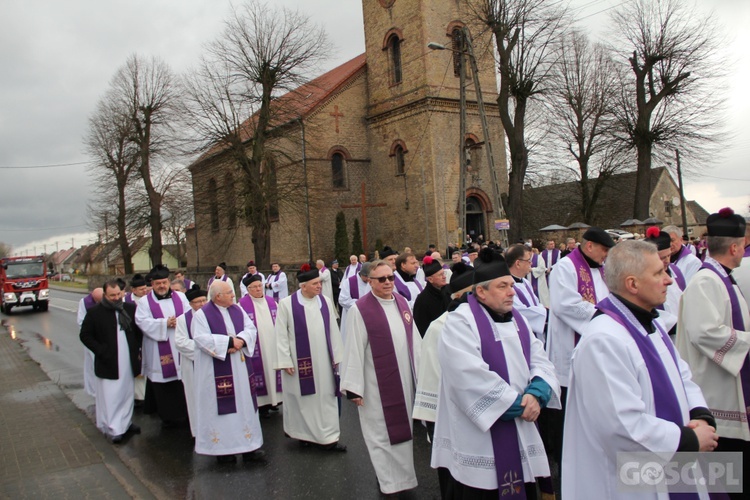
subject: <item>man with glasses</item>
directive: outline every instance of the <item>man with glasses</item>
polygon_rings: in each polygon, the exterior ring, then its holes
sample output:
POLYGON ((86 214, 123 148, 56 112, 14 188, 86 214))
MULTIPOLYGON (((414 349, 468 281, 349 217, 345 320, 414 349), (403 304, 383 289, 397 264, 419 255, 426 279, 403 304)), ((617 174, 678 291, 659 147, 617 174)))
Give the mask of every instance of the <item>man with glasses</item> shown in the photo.
POLYGON ((257 332, 249 317, 235 302, 234 290, 228 283, 217 280, 209 288, 208 303, 195 313, 191 328, 196 347, 195 356, 195 391, 197 402, 195 448, 197 454, 216 456, 219 463, 236 463, 236 454, 242 454, 244 461, 262 460, 265 454, 261 449, 263 439, 257 411, 256 397, 251 378, 253 371, 250 359, 254 350, 257 332))
POLYGON ((415 377, 422 339, 414 327, 410 308, 406 300, 394 291, 394 273, 385 261, 375 261, 369 275, 371 290, 352 306, 347 316, 347 343, 344 357, 341 389, 357 405, 364 439, 377 476, 381 492, 386 495, 415 488, 417 484, 413 457, 412 414, 416 385, 415 377))
POLYGON ((545 326, 547 318, 547 310, 540 302, 533 290, 532 286, 525 277, 532 269, 532 252, 529 247, 523 244, 514 244, 508 250, 505 256, 506 262, 515 283, 514 309, 518 310, 528 321, 536 337, 545 342, 545 326))
POLYGON ((299 440, 302 446, 316 445, 322 450, 344 452, 347 448, 340 443, 338 366, 343 356, 343 346, 332 302, 322 293, 322 285, 317 268, 310 271, 310 266, 304 263, 298 275, 299 290, 279 303, 276 323, 277 355, 275 369, 282 370, 282 381, 284 392, 283 417, 284 431, 287 436, 299 440))

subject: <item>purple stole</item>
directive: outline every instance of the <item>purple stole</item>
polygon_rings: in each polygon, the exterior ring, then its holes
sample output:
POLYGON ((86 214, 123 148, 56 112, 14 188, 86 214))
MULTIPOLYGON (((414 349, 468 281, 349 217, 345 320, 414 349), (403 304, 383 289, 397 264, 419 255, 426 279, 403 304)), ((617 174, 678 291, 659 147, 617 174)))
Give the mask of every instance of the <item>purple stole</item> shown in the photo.
MULTIPOLYGON (((518 441, 517 429, 514 420, 504 421, 497 419, 490 429, 494 455, 497 480, 500 496, 511 495, 518 495, 519 500, 526 498, 521 457, 518 441)), ((505 382, 510 383, 508 369, 502 342, 496 341, 493 327, 487 314, 472 293, 468 298, 468 303, 475 320, 481 343, 482 358, 488 365, 490 370, 495 371, 505 382)), ((530 367, 530 333, 525 321, 514 308, 512 314, 527 365, 530 367)))
MULTIPOLYGON (((237 413, 236 405, 233 373, 232 369, 231 355, 227 354, 223 361, 213 357, 215 385, 217 400, 218 415, 237 413)), ((224 319, 218 307, 213 302, 209 302, 201 309, 204 313, 211 333, 215 334, 228 335, 224 319)), ((227 309, 236 333, 244 331, 244 312, 236 305, 232 305, 227 309)), ((253 383, 253 370, 251 362, 241 354, 248 371, 248 382, 250 386, 254 407, 257 412, 257 402, 253 383)), ((230 337, 230 346, 232 341, 230 337)))
MULTIPOLYGON (((277 291, 273 291, 273 298, 278 304, 279 300, 279 292, 277 291)), ((274 278, 273 282, 278 282, 281 271, 280 271, 277 273, 273 274, 274 278)))
MULTIPOLYGON (((216 279, 216 277, 214 276, 209 279, 208 285, 209 289, 211 285, 216 279)), ((219 279, 222 281, 226 282, 228 278, 228 276, 226 273, 219 279)))
MULTIPOLYGON (((298 295, 299 291, 293 294, 291 298, 297 357, 297 367, 300 385, 300 392, 302 396, 316 394, 313 366, 307 325, 304 306, 299 302, 298 295)), ((321 305, 320 310, 322 315, 332 371, 334 362, 330 332, 330 315, 327 303, 324 297, 318 296, 317 298, 321 305)), ((334 372, 334 391, 336 396, 340 396, 338 375, 334 372)))
POLYGON ((190 290, 192 287, 193 283, 192 281, 188 279, 184 279, 185 288, 186 290, 190 290))
POLYGON ((358 282, 359 278, 356 274, 348 278, 349 282, 350 294, 351 298, 356 300, 360 298, 359 295, 358 282))
MULTIPOLYGON (((399 274, 399 276, 395 278, 395 287, 400 295, 404 296, 408 301, 412 301, 412 297, 411 292, 409 288, 406 284, 406 282, 401 279, 399 274)), ((415 279, 411 281, 413 281, 421 293, 423 289, 419 282, 415 279)))
MULTIPOLYGON (((589 265, 579 247, 566 256, 573 262, 578 281, 577 289, 583 300, 591 303, 595 305, 597 304, 596 292, 593 280, 592 271, 589 265)), ((578 332, 574 332, 575 334, 574 345, 577 345, 581 337, 578 332)), ((598 267, 600 274, 604 279, 604 272, 603 267, 598 267)))
POLYGON ((681 259, 683 259, 685 256, 693 254, 692 253, 689 248, 686 247, 688 246, 682 245, 681 249, 678 253, 678 256, 674 262, 675 266, 681 259))
MULTIPOLYGON (((533 271, 529 273, 533 292, 535 296, 539 297, 538 284, 538 278, 534 276, 533 271)), ((534 268, 538 266, 539 254, 532 254, 531 263, 534 268)))
POLYGON ((673 278, 680 289, 680 290, 684 291, 686 287, 686 281, 683 273, 676 264, 670 264, 669 267, 673 278))
MULTIPOLYGON (((412 427, 411 416, 407 410, 395 349, 386 314, 377 299, 372 293, 368 293, 357 302, 357 306, 362 316, 371 350, 377 383, 390 444, 394 445, 412 440, 412 427)), ((413 321, 408 303, 397 294, 392 294, 404 325, 409 352, 409 356, 412 372, 412 380, 416 382, 414 378, 413 321)))
POLYGON ((539 305, 537 299, 532 290, 529 289, 527 284, 525 280, 520 283, 515 282, 515 289, 520 301, 527 307, 539 305))
POLYGON ((744 254, 744 258, 746 258, 750 257, 750 246, 749 246, 745 248, 744 254))
MULTIPOLYGON (((541 255, 545 262, 546 269, 550 269, 554 265, 560 260, 560 250, 556 248, 552 250, 552 256, 548 266, 547 263, 547 256, 549 255, 550 251, 546 249, 542 251, 541 255)), ((548 285, 549 283, 549 274, 546 274, 546 279, 548 285)))
MULTIPOLYGON (((160 359, 160 363, 162 371, 162 376, 165 378, 177 377, 177 372, 171 347, 169 340, 157 342, 160 359)), ((149 293, 147 298, 152 315, 156 319, 163 319, 164 315, 158 303, 154 298, 153 293, 149 293)), ((171 296, 175 311, 175 317, 183 315, 183 306, 176 292, 171 296)))
POLYGON ((132 296, 132 292, 129 292, 125 294, 124 298, 124 302, 133 304, 135 302, 132 296))
POLYGON ((184 317, 186 322, 187 332, 190 339, 192 340, 193 338, 191 331, 191 327, 193 316, 193 311, 191 308, 189 311, 184 314, 184 317))
MULTIPOLYGON (((260 334, 258 333, 254 350, 251 358, 253 369, 253 384, 257 395, 264 396, 268 396, 268 390, 260 346, 260 334)), ((248 294, 239 301, 239 305, 244 309, 253 323, 257 331, 258 327, 254 304, 251 296, 248 294)), ((270 297, 263 295, 268 305, 272 319, 273 324, 275 325, 277 314, 277 303, 270 297)), ((281 372, 276 370, 276 392, 282 392, 281 381, 281 372)))
POLYGON ((84 304, 84 306, 87 311, 96 306, 96 303, 91 294, 90 294, 83 298, 84 304))
MULTIPOLYGON (((732 319, 732 328, 735 330, 746 331, 742 313, 739 295, 733 284, 731 279, 722 266, 713 259, 709 257, 704 262, 701 269, 708 269, 716 273, 726 287, 730 299, 732 319)), ((750 408, 750 372, 750 356, 747 356, 740 371, 740 377, 747 416, 750 417, 750 412, 747 412, 747 408, 750 408)))

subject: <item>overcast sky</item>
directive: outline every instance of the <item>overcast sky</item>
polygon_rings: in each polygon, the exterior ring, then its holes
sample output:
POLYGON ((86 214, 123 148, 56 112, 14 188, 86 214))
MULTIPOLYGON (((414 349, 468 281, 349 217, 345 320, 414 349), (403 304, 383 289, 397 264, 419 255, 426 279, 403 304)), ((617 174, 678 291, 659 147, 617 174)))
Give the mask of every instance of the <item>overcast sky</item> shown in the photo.
MULTIPOLYGON (((15 251, 50 251, 88 243, 94 239, 85 219, 89 189, 82 143, 89 117, 116 71, 131 53, 160 56, 177 72, 186 71, 195 62, 203 44, 216 37, 230 8, 229 1, 181 0, 0 0, 0 241, 13 245, 15 251), (49 165, 66 165, 47 168, 32 168, 49 165)), ((697 200, 710 212, 727 205, 746 211, 750 198, 750 98, 743 83, 750 80, 750 2, 746 0, 701 0, 701 7, 712 8, 731 40, 727 53, 733 62, 730 71, 730 129, 735 135, 721 165, 713 165, 702 177, 687 179, 687 198, 697 200)), ((327 68, 336 66, 364 51, 361 0, 275 0, 271 3, 299 8, 325 26, 337 49, 327 68)), ((572 0, 576 14, 594 33, 607 23, 607 8, 619 4, 617 0, 572 0)))

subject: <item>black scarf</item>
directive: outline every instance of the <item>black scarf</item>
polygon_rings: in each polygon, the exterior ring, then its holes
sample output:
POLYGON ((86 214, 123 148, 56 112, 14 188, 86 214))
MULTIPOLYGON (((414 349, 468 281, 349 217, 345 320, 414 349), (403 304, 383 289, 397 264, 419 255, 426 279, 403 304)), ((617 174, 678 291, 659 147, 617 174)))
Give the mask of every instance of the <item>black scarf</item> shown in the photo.
POLYGON ((125 333, 132 334, 133 332, 132 327, 133 323, 132 319, 124 309, 124 303, 122 299, 115 302, 111 302, 105 297, 103 297, 100 303, 105 309, 116 312, 117 313, 119 325, 125 333))

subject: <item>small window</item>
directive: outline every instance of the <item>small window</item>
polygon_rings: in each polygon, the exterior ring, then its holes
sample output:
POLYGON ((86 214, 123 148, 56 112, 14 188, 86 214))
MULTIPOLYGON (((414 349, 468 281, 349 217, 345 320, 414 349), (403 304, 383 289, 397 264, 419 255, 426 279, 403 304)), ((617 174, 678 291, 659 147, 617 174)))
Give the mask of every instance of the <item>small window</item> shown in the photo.
POLYGON ((396 163, 396 175, 401 176, 405 175, 405 155, 403 147, 400 145, 396 145, 394 152, 394 156, 396 163))
POLYGON ((227 172, 225 179, 224 199, 226 200, 227 208, 227 220, 228 228, 235 228, 237 225, 237 221, 236 198, 234 194, 234 182, 232 172, 227 172))
POLYGON ((461 28, 457 27, 451 32, 451 37, 453 53, 453 59, 454 77, 460 77, 461 57, 461 50, 463 49, 462 38, 463 40, 461 28))
POLYGON ((219 212, 218 202, 217 198, 218 194, 218 190, 217 183, 215 179, 211 178, 208 182, 209 209, 211 226, 212 231, 218 231, 220 227, 219 212))
POLYGON ((345 175, 344 166, 344 158, 343 154, 337 152, 332 155, 331 160, 332 177, 333 187, 336 188, 341 189, 346 187, 345 175))
POLYGON ((388 44, 392 68, 392 84, 395 85, 401 83, 402 79, 401 52, 401 41, 398 36, 395 34, 390 37, 388 44))
POLYGON ((664 211, 666 216, 671 216, 672 204, 673 203, 669 200, 665 201, 664 202, 664 211))

